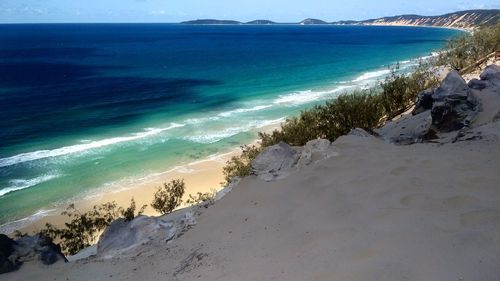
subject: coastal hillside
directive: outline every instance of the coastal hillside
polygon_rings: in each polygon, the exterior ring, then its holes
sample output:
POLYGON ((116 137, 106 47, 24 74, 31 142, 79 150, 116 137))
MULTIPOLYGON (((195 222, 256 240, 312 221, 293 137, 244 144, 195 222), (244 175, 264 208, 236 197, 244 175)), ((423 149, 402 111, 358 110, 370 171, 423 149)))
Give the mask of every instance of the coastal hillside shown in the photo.
MULTIPOLYGON (((200 280, 234 281, 257 280, 347 280, 497 280, 499 275, 500 243, 498 235, 500 227, 500 201, 498 168, 500 164, 500 65, 491 65, 468 83, 456 72, 450 72, 440 86, 430 92, 430 108, 427 98, 420 99, 413 113, 386 124, 373 135, 361 129, 356 129, 332 142, 325 140, 314 140, 302 147, 292 147, 283 143, 267 148, 252 163, 255 175, 244 178, 224 191, 228 194, 214 203, 186 209, 161 217, 139 217, 129 222, 122 220, 115 221, 101 237, 96 247, 86 249, 68 263, 58 262, 49 267, 33 262, 27 262, 18 270, 3 276, 6 280, 165 280, 179 281, 200 280), (431 141, 402 145, 393 139, 422 133, 432 126, 439 130, 431 141), (460 130, 448 131, 450 122, 468 124, 460 130), (449 107, 451 113, 441 117, 443 107, 449 107)), ((20 254, 15 246, 14 255, 20 254)))
POLYGON ((253 24, 262 25, 275 24, 275 22, 268 20, 255 20, 245 23, 248 24, 253 24))
POLYGON ((322 24, 328 24, 328 23, 322 20, 309 18, 304 20, 300 22, 299 23, 299 24, 304 25, 322 24))
POLYGON ((421 26, 435 26, 461 28, 470 28, 483 25, 494 25, 500 18, 500 10, 496 9, 490 10, 469 10, 457 12, 436 16, 406 15, 393 16, 361 21, 341 21, 335 22, 332 24, 343 25, 398 25, 421 26))
POLYGON ((196 19, 198 20, 193 20, 181 22, 181 24, 191 24, 210 25, 228 25, 241 24, 241 22, 233 20, 227 20, 209 19, 196 19))
MULTIPOLYGON (((435 16, 426 16, 410 14, 378 18, 358 21, 354 20, 344 20, 330 23, 320 19, 308 18, 296 23, 286 23, 289 24, 312 25, 322 24, 345 25, 380 25, 384 26, 388 25, 401 26, 431 26, 442 27, 465 28, 472 28, 483 25, 492 26, 496 24, 500 19, 500 9, 491 9, 489 10, 468 10, 456 12, 435 16)), ((258 20, 254 20, 246 23, 234 20, 202 19, 194 20, 181 22, 181 24, 218 25, 251 24, 276 24, 277 22, 262 19, 258 20)))

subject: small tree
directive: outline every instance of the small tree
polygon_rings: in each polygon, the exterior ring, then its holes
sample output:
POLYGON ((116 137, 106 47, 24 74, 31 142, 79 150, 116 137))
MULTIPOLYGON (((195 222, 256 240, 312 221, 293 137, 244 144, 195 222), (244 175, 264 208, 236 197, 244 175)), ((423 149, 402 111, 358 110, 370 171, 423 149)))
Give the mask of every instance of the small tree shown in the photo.
POLYGON ((146 209, 147 205, 143 205, 139 210, 136 216, 136 213, 135 215, 136 208, 136 204, 134 198, 131 198, 131 202, 129 207, 125 209, 119 208, 121 216, 126 220, 124 221, 130 221, 134 219, 135 217, 140 216, 144 213, 145 207, 146 209))
POLYGON ((167 214, 171 212, 181 204, 185 189, 185 184, 183 179, 175 179, 169 183, 165 183, 163 187, 158 187, 158 190, 155 192, 153 201, 151 205, 154 209, 162 214, 167 214))
MULTIPOLYGON (((47 223, 45 228, 41 230, 41 234, 59 243, 64 253, 71 255, 75 254, 82 249, 94 244, 103 230, 119 217, 123 217, 127 221, 131 221, 137 216, 141 215, 146 207, 146 205, 142 206, 137 215, 135 214, 136 208, 135 200, 132 197, 130 206, 125 209, 118 207, 115 202, 108 202, 100 205, 96 205, 90 210, 86 212, 82 212, 75 207, 74 204, 69 205, 67 209, 60 214, 66 216, 71 220, 65 223, 63 229, 47 223)), ((20 232, 15 235, 24 235, 20 232)))
POLYGON ((217 194, 217 192, 216 190, 213 190, 210 192, 203 193, 199 192, 198 191, 196 195, 189 194, 189 198, 186 202, 187 204, 194 205, 196 204, 208 202, 209 204, 213 204, 214 201, 217 194))
POLYGON ((60 244, 64 253, 72 255, 77 253, 78 251, 95 243, 98 236, 112 221, 119 217, 119 210, 115 202, 109 202, 104 204, 94 206, 92 210, 82 213, 72 204, 61 214, 68 216, 71 220, 65 224, 65 228, 59 228, 49 223, 46 224, 46 228, 41 231, 41 234, 56 241, 60 241, 60 244))
POLYGON ((245 145, 241 147, 242 153, 238 156, 233 156, 230 160, 226 162, 226 164, 223 168, 223 173, 225 181, 220 184, 224 185, 228 185, 235 177, 242 177, 247 176, 251 174, 251 163, 262 150, 262 148, 255 145, 245 145))

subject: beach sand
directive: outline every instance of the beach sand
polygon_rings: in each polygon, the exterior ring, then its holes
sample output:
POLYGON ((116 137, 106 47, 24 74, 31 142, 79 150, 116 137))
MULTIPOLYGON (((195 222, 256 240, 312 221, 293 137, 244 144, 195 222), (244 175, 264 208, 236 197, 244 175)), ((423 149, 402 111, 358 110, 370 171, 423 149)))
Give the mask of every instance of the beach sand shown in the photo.
MULTIPOLYGON (((184 179, 186 186, 184 201, 188 199, 190 194, 194 195, 198 192, 205 193, 205 192, 218 191, 222 188, 221 184, 224 180, 222 169, 226 162, 233 156, 239 155, 240 151, 238 148, 233 151, 188 164, 159 174, 149 176, 148 178, 128 186, 121 186, 109 187, 95 194, 87 196, 80 200, 75 202, 75 207, 82 211, 91 210, 94 205, 98 205, 109 202, 116 202, 118 206, 128 207, 132 197, 135 201, 138 210, 142 205, 148 205, 144 213, 146 215, 159 215, 150 205, 152 201, 154 192, 160 187, 174 179, 184 179)), ((22 232, 31 233, 35 233, 44 227, 47 222, 58 226, 62 226, 67 221, 67 217, 59 214, 64 210, 64 205, 59 209, 53 210, 50 214, 19 229, 22 232)))

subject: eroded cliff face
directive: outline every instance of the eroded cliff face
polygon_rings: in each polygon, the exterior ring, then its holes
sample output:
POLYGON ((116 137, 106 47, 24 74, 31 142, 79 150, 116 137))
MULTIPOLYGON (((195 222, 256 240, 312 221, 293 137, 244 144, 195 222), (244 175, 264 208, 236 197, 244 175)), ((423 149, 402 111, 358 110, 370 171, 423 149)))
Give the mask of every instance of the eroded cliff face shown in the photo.
POLYGON ((335 24, 347 24, 370 25, 398 25, 421 26, 437 26, 461 28, 472 28, 481 25, 494 25, 500 20, 500 10, 471 10, 469 11, 465 11, 452 13, 439 16, 400 15, 402 16, 387 17, 362 21, 348 21, 338 22, 335 24))

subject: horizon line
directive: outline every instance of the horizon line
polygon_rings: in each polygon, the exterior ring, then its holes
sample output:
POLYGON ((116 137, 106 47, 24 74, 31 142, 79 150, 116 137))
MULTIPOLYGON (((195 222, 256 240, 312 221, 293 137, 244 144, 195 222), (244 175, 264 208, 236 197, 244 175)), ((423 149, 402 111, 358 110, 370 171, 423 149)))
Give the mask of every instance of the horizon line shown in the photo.
MULTIPOLYGON (((425 15, 406 13, 405 14, 389 15, 373 18, 364 19, 356 20, 346 20, 326 21, 319 18, 313 17, 308 17, 296 22, 283 22, 275 21, 268 19, 257 19, 246 21, 231 19, 205 18, 201 18, 185 20, 177 22, 157 21, 146 22, 142 21, 137 21, 123 22, 119 21, 115 22, 98 22, 100 21, 93 22, 89 21, 79 22, 36 22, 0 22, 0 24, 182 24, 190 21, 205 20, 228 21, 234 21, 239 23, 229 24, 218 24, 221 25, 229 25, 248 24, 253 21, 270 21, 274 24, 299 24, 303 21, 309 19, 324 21, 324 24, 314 24, 317 25, 326 25, 333 24, 339 22, 344 22, 349 21, 356 22, 360 22, 373 20, 390 17, 405 16, 437 17, 451 14, 464 12, 475 11, 496 11, 500 12, 500 8, 492 8, 490 9, 475 9, 459 10, 452 12, 448 12, 440 14, 430 15, 425 15)), ((217 24, 205 24, 208 25, 219 25, 217 24)), ((264 24, 254 24, 257 25, 266 25, 264 24)))

